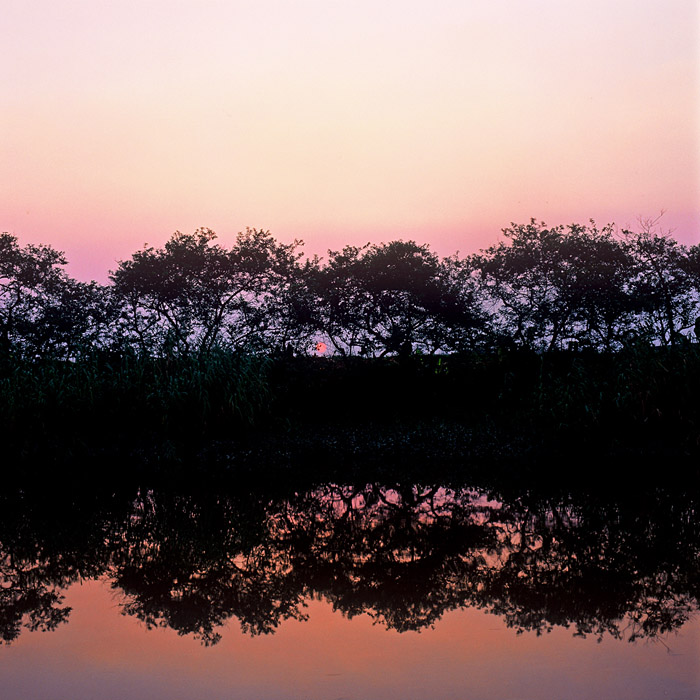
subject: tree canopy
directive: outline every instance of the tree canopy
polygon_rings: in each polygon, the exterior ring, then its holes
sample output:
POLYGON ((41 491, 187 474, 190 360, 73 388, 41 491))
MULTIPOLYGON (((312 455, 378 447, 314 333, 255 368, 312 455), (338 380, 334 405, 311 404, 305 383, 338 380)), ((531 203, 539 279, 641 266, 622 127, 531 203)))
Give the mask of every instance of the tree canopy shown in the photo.
POLYGON ((329 251, 326 259, 303 257, 301 241, 282 245, 267 231, 250 229, 238 234, 230 248, 219 244, 215 232, 201 228, 190 234, 176 232, 162 248, 146 247, 118 264, 106 286, 78 282, 64 272, 65 256, 49 246, 20 246, 15 235, 0 235, 0 349, 3 353, 71 358, 87 350, 104 350, 161 356, 208 353, 220 349, 269 354, 280 353, 312 354, 318 346, 343 357, 447 353, 508 347, 547 351, 579 347, 612 352, 632 342, 671 346, 697 338, 700 290, 700 246, 686 247, 658 229, 658 221, 641 221, 639 230, 617 232, 613 226, 597 227, 594 222, 551 227, 535 220, 503 229, 505 240, 473 255, 439 258, 427 245, 401 240, 329 251))

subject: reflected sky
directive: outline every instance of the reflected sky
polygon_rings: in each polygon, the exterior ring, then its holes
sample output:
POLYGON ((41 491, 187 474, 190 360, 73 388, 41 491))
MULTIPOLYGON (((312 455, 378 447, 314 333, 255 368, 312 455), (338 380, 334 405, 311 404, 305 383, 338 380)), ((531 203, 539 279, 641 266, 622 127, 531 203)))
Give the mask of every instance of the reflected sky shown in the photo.
POLYGON ((539 636, 533 633, 515 634, 498 618, 473 609, 449 612, 432 630, 398 633, 376 625, 365 614, 348 621, 326 603, 313 600, 308 607, 309 621, 286 620, 275 634, 251 637, 242 633, 234 622, 225 626, 220 644, 206 648, 191 637, 183 637, 168 629, 146 630, 133 618, 121 615, 113 592, 104 580, 73 585, 65 601, 74 607, 71 623, 51 633, 26 633, 12 645, 0 648, 0 676, 5 700, 33 700, 151 698, 173 700, 197 698, 321 700, 340 698, 387 699, 468 697, 473 700, 532 699, 546 698, 631 700, 665 698, 696 700, 700 684, 700 625, 697 617, 675 634, 664 636, 663 641, 634 643, 607 638, 600 643, 575 637, 564 628, 539 636))
POLYGON ((476 698, 584 698, 697 700, 700 689, 700 648, 697 496, 674 487, 559 489, 549 481, 518 488, 510 480, 481 476, 481 483, 318 483, 300 489, 294 481, 253 487, 240 481, 215 488, 174 487, 163 480, 148 487, 69 488, 63 493, 29 485, 2 495, 3 518, 0 527, 0 631, 10 644, 0 648, 0 679, 3 699, 122 698, 476 698))

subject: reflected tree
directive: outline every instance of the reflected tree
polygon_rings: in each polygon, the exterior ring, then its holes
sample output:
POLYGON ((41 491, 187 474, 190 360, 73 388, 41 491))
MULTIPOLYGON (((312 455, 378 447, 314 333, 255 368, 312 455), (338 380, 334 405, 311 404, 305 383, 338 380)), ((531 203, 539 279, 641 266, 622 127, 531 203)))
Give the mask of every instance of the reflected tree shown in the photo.
POLYGON ((294 493, 236 491, 216 494, 202 490, 192 495, 166 489, 141 491, 106 520, 94 521, 95 536, 78 533, 61 535, 75 546, 62 551, 55 537, 24 519, 21 537, 9 522, 3 529, 0 612, 5 640, 15 639, 23 625, 32 629, 51 629, 66 619, 69 611, 61 606, 61 590, 76 580, 106 575, 122 598, 122 610, 151 626, 165 626, 213 645, 220 637, 220 626, 235 618, 247 634, 270 633, 286 619, 304 619, 305 601, 320 596, 349 618, 366 613, 384 626, 400 631, 419 630, 432 625, 448 611, 471 605, 500 616, 515 630, 543 633, 561 625, 581 635, 652 638, 681 626, 696 611, 700 582, 700 534, 695 496, 659 488, 643 495, 562 492, 533 488, 524 493, 497 488, 398 484, 321 485, 294 493))

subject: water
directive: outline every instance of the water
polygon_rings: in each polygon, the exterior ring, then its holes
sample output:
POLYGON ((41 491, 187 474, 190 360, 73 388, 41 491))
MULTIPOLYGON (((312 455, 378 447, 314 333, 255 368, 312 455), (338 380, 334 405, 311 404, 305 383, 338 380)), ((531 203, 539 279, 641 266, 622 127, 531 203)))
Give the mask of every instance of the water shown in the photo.
POLYGON ((176 486, 162 479, 112 489, 103 484, 68 483, 61 490, 24 486, 3 496, 0 630, 9 644, 0 649, 2 699, 161 698, 402 699, 528 699, 697 700, 700 696, 700 624, 697 613, 700 572, 697 494, 671 487, 565 489, 542 483, 525 489, 502 479, 456 480, 436 484, 379 482, 293 484, 289 479, 264 486, 238 482, 176 486))
POLYGON ((363 615, 347 620, 322 601, 312 601, 307 609, 308 622, 287 621, 274 634, 255 637, 243 634, 234 623, 225 626, 220 644, 206 648, 190 637, 180 637, 171 629, 146 630, 136 620, 119 614, 118 603, 106 582, 91 582, 70 588, 65 601, 74 606, 71 623, 52 633, 27 633, 1 652, 2 697, 8 700, 71 698, 75 700, 145 698, 174 700, 196 698, 234 699, 265 698, 322 700, 340 698, 469 698, 487 700, 544 698, 634 700, 649 698, 698 699, 698 655, 700 632, 697 620, 659 642, 635 643, 606 639, 600 643, 571 636, 570 631, 558 629, 539 637, 533 634, 516 635, 497 618, 474 609, 449 612, 429 631, 399 633, 385 630, 363 615))

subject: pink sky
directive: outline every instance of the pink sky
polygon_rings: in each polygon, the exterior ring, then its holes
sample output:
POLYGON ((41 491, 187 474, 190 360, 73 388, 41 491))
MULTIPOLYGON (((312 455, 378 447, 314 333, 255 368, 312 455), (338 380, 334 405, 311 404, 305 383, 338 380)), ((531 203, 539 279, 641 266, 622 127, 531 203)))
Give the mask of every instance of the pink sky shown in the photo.
POLYGON ((216 230, 224 246, 245 226, 268 229, 282 242, 302 237, 310 254, 350 244, 410 238, 430 244, 439 254, 468 253, 498 241, 502 227, 534 217, 552 224, 588 221, 634 227, 638 216, 655 217, 664 208, 663 225, 684 243, 700 242, 700 13, 698 0, 288 0, 72 0, 4 0, 3 66, 0 70, 0 229, 17 235, 21 243, 44 242, 66 251, 73 276, 104 281, 109 270, 145 243, 161 246, 176 229, 188 232, 202 225, 216 230))

